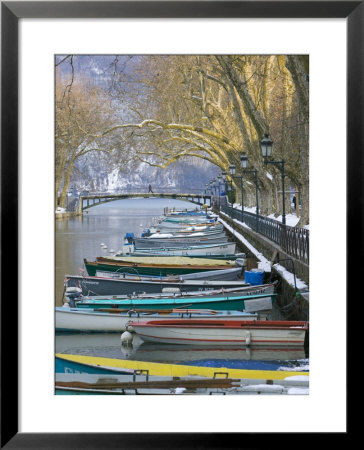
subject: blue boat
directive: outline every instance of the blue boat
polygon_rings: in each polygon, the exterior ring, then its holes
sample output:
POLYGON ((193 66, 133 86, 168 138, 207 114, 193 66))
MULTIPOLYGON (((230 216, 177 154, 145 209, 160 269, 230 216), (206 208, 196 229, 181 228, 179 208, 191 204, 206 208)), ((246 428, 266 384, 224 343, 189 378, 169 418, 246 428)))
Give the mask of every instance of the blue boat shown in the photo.
POLYGON ((63 373, 86 374, 122 374, 129 375, 134 373, 134 369, 117 369, 98 367, 94 365, 85 364, 80 362, 76 362, 63 358, 59 356, 55 356, 55 373, 63 373))

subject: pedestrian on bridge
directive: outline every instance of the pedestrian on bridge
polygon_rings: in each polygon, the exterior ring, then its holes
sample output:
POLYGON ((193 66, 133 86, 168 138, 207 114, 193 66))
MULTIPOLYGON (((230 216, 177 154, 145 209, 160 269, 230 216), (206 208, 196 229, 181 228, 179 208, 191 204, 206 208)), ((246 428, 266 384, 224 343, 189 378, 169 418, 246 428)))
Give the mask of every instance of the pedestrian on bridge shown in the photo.
POLYGON ((149 188, 148 193, 151 193, 149 192, 153 193, 151 185, 149 183, 149 188))

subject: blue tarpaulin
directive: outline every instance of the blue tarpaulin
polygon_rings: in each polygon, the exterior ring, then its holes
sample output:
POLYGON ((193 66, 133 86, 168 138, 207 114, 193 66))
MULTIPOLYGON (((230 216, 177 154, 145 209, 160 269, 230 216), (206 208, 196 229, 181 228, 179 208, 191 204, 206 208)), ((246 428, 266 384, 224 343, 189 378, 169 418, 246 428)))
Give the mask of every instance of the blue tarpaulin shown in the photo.
POLYGON ((263 284, 264 272, 264 271, 255 272, 251 271, 246 271, 244 272, 245 280, 246 282, 252 285, 258 285, 263 284))

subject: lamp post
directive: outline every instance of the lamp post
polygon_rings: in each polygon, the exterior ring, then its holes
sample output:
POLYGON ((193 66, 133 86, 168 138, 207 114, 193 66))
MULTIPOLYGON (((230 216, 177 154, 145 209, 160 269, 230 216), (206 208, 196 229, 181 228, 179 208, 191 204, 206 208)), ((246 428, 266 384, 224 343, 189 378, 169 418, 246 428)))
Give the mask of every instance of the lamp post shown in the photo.
POLYGON ((262 154, 264 158, 264 164, 272 164, 278 167, 281 173, 282 187, 282 222, 285 226, 286 224, 285 201, 285 175, 284 168, 285 160, 283 159, 279 161, 274 161, 268 160, 272 155, 272 151, 273 141, 270 139, 269 134, 265 134, 263 138, 260 143, 262 154))

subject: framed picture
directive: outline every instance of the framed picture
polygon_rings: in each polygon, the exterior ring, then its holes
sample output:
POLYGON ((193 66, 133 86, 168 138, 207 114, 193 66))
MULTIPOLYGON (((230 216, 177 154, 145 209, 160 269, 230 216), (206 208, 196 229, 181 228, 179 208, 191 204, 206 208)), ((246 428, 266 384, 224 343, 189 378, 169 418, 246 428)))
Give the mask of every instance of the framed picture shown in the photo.
MULTIPOLYGON (((123 416, 120 421, 129 421, 144 409, 150 416, 151 425, 143 412, 143 423, 128 429, 122 425, 111 432, 100 422, 100 430, 94 424, 77 432, 77 423, 82 421, 82 414, 63 413, 64 423, 48 432, 39 421, 34 430, 25 432, 20 420, 24 398, 28 398, 23 386, 30 390, 31 383, 22 383, 20 374, 33 372, 35 393, 39 387, 34 372, 48 370, 52 378, 54 360, 48 361, 42 349, 45 341, 51 341, 45 330, 54 329, 43 323, 51 318, 54 302, 45 305, 39 298, 43 271, 47 272, 54 256, 53 236, 48 236, 49 230, 53 230, 54 211, 43 212, 53 196, 53 150, 45 155, 33 147, 31 178, 19 157, 26 136, 37 134, 40 148, 54 145, 52 127, 42 127, 42 105, 48 105, 51 114, 54 100, 54 79, 48 78, 46 84, 33 81, 41 96, 47 101, 33 104, 32 122, 25 135, 19 134, 27 119, 19 106, 25 91, 31 89, 33 80, 55 61, 48 58, 49 54, 83 53, 79 44, 87 36, 83 34, 83 23, 103 32, 101 43, 87 51, 102 55, 110 42, 110 54, 115 48, 124 53, 138 52, 132 45, 138 34, 152 38, 153 21, 158 27, 168 23, 168 50, 164 46, 159 53, 195 53, 191 43, 185 48, 181 38, 185 29, 187 34, 195 33, 197 52, 234 53, 241 43, 234 47, 229 45, 229 23, 235 28, 244 25, 257 27, 256 34, 267 44, 267 52, 270 53, 268 43, 274 36, 267 31, 269 22, 284 21, 292 27, 286 30, 293 33, 299 21, 312 21, 306 26, 307 39, 314 28, 321 38, 315 21, 327 21, 330 25, 347 25, 346 42, 337 43, 337 51, 341 59, 347 54, 347 66, 332 64, 332 78, 340 73, 337 114, 342 119, 346 107, 346 158, 341 149, 345 146, 342 133, 338 138, 336 126, 324 121, 325 126, 315 132, 322 135, 322 180, 334 177, 328 168, 335 166, 335 178, 341 166, 345 189, 340 189, 337 202, 347 202, 336 213, 341 216, 325 229, 332 228, 332 240, 341 234, 341 244, 336 244, 339 263, 331 271, 339 271, 344 280, 340 283, 340 293, 347 293, 347 302, 361 265, 350 264, 350 257, 354 257, 362 236, 362 170, 363 119, 361 97, 363 96, 363 1, 115 1, 115 2, 2 2, 1 295, 1 445, 5 448, 104 448, 106 439, 108 448, 228 448, 241 447, 241 438, 247 448, 284 432, 336 432, 328 426, 293 429, 287 421, 281 428, 239 428, 236 411, 240 411, 241 404, 230 405, 234 413, 228 421, 225 415, 215 419, 228 425, 211 429, 206 423, 199 427, 192 408, 182 410, 192 415, 196 426, 184 429, 177 413, 178 432, 169 426, 153 429, 152 418, 155 405, 150 398, 143 404, 137 396, 133 406, 128 399, 123 404, 123 416), (25 45, 24 36, 39 25, 40 34, 35 41, 51 45, 52 26, 56 29, 61 21, 63 25, 69 24, 73 41, 67 38, 67 28, 64 29, 64 46, 48 49, 47 58, 42 58, 36 45, 25 45), (126 47, 125 41, 114 43, 105 31, 108 24, 135 27, 128 30, 133 38, 126 47), (217 37, 210 48, 199 46, 197 28, 210 21, 217 37), (33 349, 27 348, 26 358, 23 358, 21 345, 27 337, 35 343, 33 349), (347 77, 346 101, 343 105, 342 83, 344 71, 347 77), (23 62, 33 69, 22 83, 23 62), (31 313, 25 316, 21 309, 25 302, 31 302, 31 313)), ((120 406, 113 401, 110 412, 102 409, 106 405, 84 399, 83 408, 89 412, 94 408, 95 414, 120 413, 120 406)), ((50 400, 48 407, 80 412, 74 400, 50 400)), ((159 414, 166 414, 169 421, 181 406, 159 400, 153 402, 164 404, 159 414)), ((335 205, 334 193, 323 188, 324 207, 335 205)), ((341 386, 345 385, 345 357, 339 371, 341 386)), ((215 412, 225 407, 221 399, 214 399, 215 412)), ((317 316, 316 329, 318 333, 318 320, 326 321, 326 313, 321 309, 319 314, 325 314, 325 317, 317 316)), ((346 392, 340 392, 339 403, 341 406, 346 400, 346 392)), ((48 397, 53 397, 52 385, 44 388, 48 397)), ((340 429, 339 432, 345 438, 348 430, 340 429)), ((212 413, 204 402, 205 414, 212 413)), ((333 29, 328 30, 327 36, 334 37, 333 29)), ((35 408, 28 401, 27 412, 35 408)), ((331 308, 327 312, 328 317, 334 317, 331 308)), ((297 49, 297 53, 303 52, 305 45, 297 49)), ((300 405, 310 411, 310 404, 300 405)), ((345 349, 346 339, 339 342, 345 349)), ((288 39, 279 38, 286 46, 288 39)), ((299 39, 306 40, 303 32, 299 39)), ((321 257, 316 248, 316 258, 321 257)))

